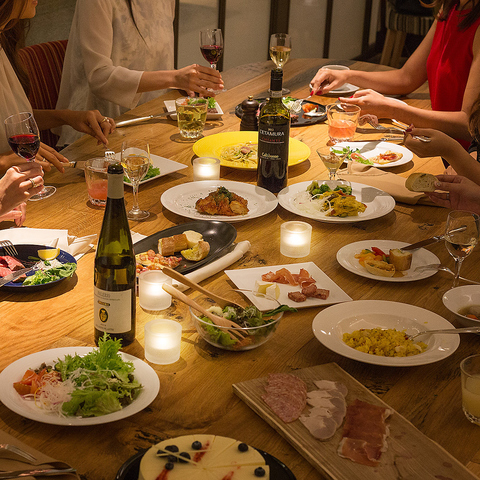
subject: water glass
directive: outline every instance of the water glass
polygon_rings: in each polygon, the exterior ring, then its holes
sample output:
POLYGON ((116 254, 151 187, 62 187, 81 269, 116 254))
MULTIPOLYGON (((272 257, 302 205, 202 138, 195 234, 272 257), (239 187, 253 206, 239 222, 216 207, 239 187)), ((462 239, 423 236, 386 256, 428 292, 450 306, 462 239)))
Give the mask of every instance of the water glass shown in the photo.
POLYGON ((476 354, 466 358, 460 363, 461 375, 462 397, 462 408, 468 420, 473 423, 480 425, 480 355, 476 354))
POLYGON ((204 129, 207 115, 207 109, 208 105, 206 101, 202 103, 191 104, 196 100, 188 97, 182 97, 177 99, 176 100, 176 106, 177 120, 180 134, 183 138, 190 139, 196 139, 201 137, 204 129))

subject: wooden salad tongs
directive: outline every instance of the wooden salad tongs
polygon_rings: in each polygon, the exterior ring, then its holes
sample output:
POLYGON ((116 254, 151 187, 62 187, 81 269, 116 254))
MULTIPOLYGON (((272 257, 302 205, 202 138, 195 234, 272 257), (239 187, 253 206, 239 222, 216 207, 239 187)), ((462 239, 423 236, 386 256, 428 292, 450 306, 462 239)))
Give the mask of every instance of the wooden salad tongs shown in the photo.
POLYGON ((206 289, 197 283, 191 280, 182 274, 168 267, 164 267, 161 271, 171 278, 185 285, 206 295, 211 298, 222 308, 226 306, 232 306, 243 310, 243 307, 230 300, 219 296, 206 289))
POLYGON ((216 326, 227 328, 226 333, 228 333, 232 339, 238 340, 242 340, 248 335, 239 329, 242 327, 238 324, 223 317, 214 314, 200 305, 194 300, 187 296, 176 288, 168 284, 163 284, 162 288, 168 293, 182 302, 196 310, 211 320, 216 326))

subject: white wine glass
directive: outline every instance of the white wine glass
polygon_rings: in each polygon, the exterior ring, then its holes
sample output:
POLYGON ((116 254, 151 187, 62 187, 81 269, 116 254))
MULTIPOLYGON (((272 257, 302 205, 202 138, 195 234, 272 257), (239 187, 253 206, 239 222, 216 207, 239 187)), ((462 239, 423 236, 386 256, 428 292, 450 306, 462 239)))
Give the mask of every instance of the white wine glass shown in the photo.
MULTIPOLYGON (((28 112, 22 112, 8 117, 4 122, 6 135, 9 145, 16 154, 29 162, 34 162, 40 146, 40 140, 38 127, 32 113, 28 112)), ((30 201, 42 200, 49 197, 55 193, 56 188, 52 186, 45 186, 42 191, 30 197, 30 201)))
MULTIPOLYGON (((205 29, 200 31, 199 39, 201 52, 204 58, 210 63, 210 67, 215 70, 217 69, 217 64, 223 53, 224 46, 222 30, 220 29, 205 29)), ((214 93, 219 93, 225 91, 225 89, 221 90, 215 90, 214 93)))
POLYGON ((480 217, 475 213, 466 211, 454 210, 448 214, 445 231, 445 243, 448 251, 455 261, 455 276, 452 288, 459 286, 460 269, 464 260, 473 250, 479 239, 480 217))
POLYGON ((342 149, 336 149, 331 147, 327 145, 317 148, 317 153, 324 164, 328 171, 330 181, 338 181, 337 171, 346 159, 346 152, 342 149))
POLYGON ((121 163, 124 169, 125 174, 132 184, 133 192, 133 205, 131 210, 127 214, 127 218, 131 220, 142 220, 150 216, 148 211, 140 209, 138 202, 138 191, 140 181, 144 178, 148 171, 150 166, 150 155, 149 144, 145 141, 133 139, 129 139, 122 142, 121 163))
MULTIPOLYGON (((283 33, 275 33, 270 36, 269 50, 270 56, 272 60, 278 68, 282 69, 287 62, 290 56, 291 50, 291 38, 289 34, 283 33)), ((282 88, 282 94, 284 95, 290 93, 290 90, 286 88, 282 88)))

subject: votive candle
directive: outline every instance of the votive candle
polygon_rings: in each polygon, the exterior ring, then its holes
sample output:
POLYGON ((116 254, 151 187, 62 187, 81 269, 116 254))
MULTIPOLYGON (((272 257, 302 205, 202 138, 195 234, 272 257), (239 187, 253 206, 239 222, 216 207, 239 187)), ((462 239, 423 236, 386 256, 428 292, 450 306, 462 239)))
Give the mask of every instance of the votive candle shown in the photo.
POLYGON ((175 363, 180 357, 180 352, 182 328, 178 322, 166 319, 156 319, 147 323, 144 328, 145 350, 145 359, 152 363, 163 365, 175 363))
POLYGON ((310 224, 298 221, 289 221, 291 222, 286 222, 281 225, 280 246, 280 253, 285 256, 293 258, 299 258, 307 256, 310 252, 312 228, 310 224))
POLYGON ((162 287, 164 283, 170 284, 172 283, 172 279, 166 275, 160 270, 148 270, 139 274, 139 304, 143 309, 156 311, 168 308, 171 304, 171 295, 164 291, 162 287))
POLYGON ((220 161, 218 158, 210 157, 200 157, 193 160, 193 181, 210 180, 218 180, 220 177, 220 161))

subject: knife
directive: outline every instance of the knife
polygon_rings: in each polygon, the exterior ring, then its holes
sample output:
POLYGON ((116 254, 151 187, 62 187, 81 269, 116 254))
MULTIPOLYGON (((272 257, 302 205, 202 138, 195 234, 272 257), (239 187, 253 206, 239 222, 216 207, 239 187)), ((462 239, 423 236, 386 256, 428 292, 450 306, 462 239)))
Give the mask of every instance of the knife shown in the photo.
POLYGON ((8 479, 25 477, 32 476, 50 476, 66 474, 75 474, 77 469, 71 468, 65 468, 63 469, 42 469, 30 470, 10 471, 0 472, 0 480, 4 480, 8 479))
POLYGON ((119 127, 127 126, 133 124, 145 121, 171 115, 177 113, 174 111, 170 112, 164 112, 159 114, 146 116, 144 117, 138 117, 133 119, 125 120, 120 121, 116 122, 116 126, 119 127))
MULTIPOLYGON (((434 236, 430 238, 424 240, 404 247, 399 248, 404 251, 409 251, 416 250, 430 244, 432 244, 442 240, 444 240, 446 235, 442 235, 438 236, 434 236)), ((449 231, 449 234, 460 232, 464 231, 467 228, 464 224, 463 226, 457 228, 449 231)))
POLYGON ((28 268, 17 270, 1 278, 0 279, 0 287, 4 285, 33 270, 36 268, 36 265, 33 266, 28 268))

